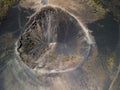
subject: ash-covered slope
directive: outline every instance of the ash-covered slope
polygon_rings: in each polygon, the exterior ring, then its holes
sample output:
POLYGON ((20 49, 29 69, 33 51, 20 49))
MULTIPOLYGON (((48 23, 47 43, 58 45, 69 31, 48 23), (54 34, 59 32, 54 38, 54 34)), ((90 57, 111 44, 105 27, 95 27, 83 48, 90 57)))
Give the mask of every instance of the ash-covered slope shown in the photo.
MULTIPOLYGON (((43 6, 39 7, 40 11, 37 9, 34 10, 38 10, 37 13, 31 15, 29 8, 30 7, 34 8, 34 4, 29 3, 27 7, 22 8, 18 6, 19 12, 16 8, 12 8, 8 16, 0 28, 2 32, 1 41, 1 46, 0 53, 1 51, 0 64, 0 90, 100 90, 119 90, 119 57, 116 55, 118 54, 115 47, 117 47, 118 39, 118 23, 111 17, 106 19, 107 15, 109 16, 109 14, 105 15, 105 11, 98 7, 90 6, 93 5, 88 3, 90 2, 75 0, 74 1, 68 0, 65 1, 63 0, 60 1, 52 0, 48 2, 51 4, 57 5, 60 7, 51 6, 53 7, 47 6, 40 8, 43 6), (81 20, 85 22, 93 32, 94 41, 93 40, 92 36, 88 33, 88 29, 84 26, 81 20), (93 42, 91 44, 91 40, 95 42, 98 49, 98 55, 96 49, 93 42), (27 20, 29 15, 30 20, 27 25, 24 26, 27 20), (40 65, 44 60, 49 62, 45 62, 46 65, 40 65), (16 18, 12 15, 17 15, 18 12, 18 17, 16 18), (11 22, 14 18, 14 22, 12 24, 11 22), (33 62, 38 60, 37 64, 33 62), (13 13, 15 9, 17 13, 13 13), (55 61, 59 61, 56 63, 59 65, 56 65, 55 61), (113 21, 112 25, 109 23, 113 21), (75 59, 79 56, 80 58, 75 59), (66 9, 61 9, 61 7, 66 9), (115 33, 112 35, 113 31, 115 33), (108 31, 109 24, 110 26, 108 31), (110 29, 111 33, 109 33, 110 29), (52 59, 49 58, 52 57, 52 59), (58 59, 55 58, 58 57, 58 59)), ((32 0, 27 2, 33 2, 32 0)))
POLYGON ((19 41, 18 42, 19 44, 18 51, 20 54, 20 56, 24 62, 28 65, 33 68, 46 68, 48 71, 53 70, 57 70, 61 69, 63 70, 69 68, 77 67, 80 62, 82 62, 87 59, 93 48, 96 49, 95 46, 95 44, 92 37, 89 32, 82 23, 77 20, 77 18, 65 10, 61 9, 60 7, 56 7, 46 6, 47 7, 43 7, 33 18, 33 21, 29 21, 31 22, 30 25, 26 25, 29 27, 26 27, 25 32, 21 36, 19 41))

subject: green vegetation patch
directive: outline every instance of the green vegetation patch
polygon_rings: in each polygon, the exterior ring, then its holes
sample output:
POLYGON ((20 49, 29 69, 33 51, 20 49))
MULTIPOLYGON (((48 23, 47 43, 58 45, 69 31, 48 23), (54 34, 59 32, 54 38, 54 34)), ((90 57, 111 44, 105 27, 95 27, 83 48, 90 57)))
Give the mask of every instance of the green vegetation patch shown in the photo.
POLYGON ((101 1, 99 0, 93 0, 97 5, 101 5, 101 1))

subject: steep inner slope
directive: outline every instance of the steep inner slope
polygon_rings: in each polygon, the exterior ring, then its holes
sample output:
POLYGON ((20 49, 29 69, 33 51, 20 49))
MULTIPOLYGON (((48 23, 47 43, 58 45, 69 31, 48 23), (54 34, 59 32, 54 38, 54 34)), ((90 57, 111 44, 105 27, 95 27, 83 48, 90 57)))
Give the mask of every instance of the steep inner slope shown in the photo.
MULTIPOLYGON (((58 71, 51 71, 56 69, 53 68, 49 70, 45 71, 44 68, 37 68, 33 69, 37 72, 36 73, 30 68, 34 68, 34 66, 30 66, 31 64, 27 63, 25 64, 18 56, 19 53, 16 51, 15 44, 18 39, 23 39, 18 36, 23 37, 27 37, 24 35, 29 35, 29 38, 35 36, 32 34, 38 35, 38 37, 40 32, 36 30, 38 29, 33 30, 29 30, 31 29, 38 28, 42 26, 38 21, 39 26, 35 25, 38 23, 31 23, 41 18, 37 17, 35 17, 39 15, 33 14, 32 15, 30 8, 38 8, 34 10, 38 10, 42 7, 40 3, 35 1, 39 1, 37 0, 26 0, 24 1, 29 1, 21 7, 18 5, 10 9, 7 16, 0 27, 0 35, 1 33, 0 40, 1 38, 0 45, 0 89, 5 90, 119 90, 119 72, 120 74, 119 59, 119 47, 117 47, 119 31, 118 22, 115 21, 111 14, 107 13, 106 13, 105 9, 98 6, 97 7, 92 4, 91 5, 91 0, 49 0, 49 3, 53 5, 57 5, 63 8, 64 8, 78 18, 77 22, 75 17, 74 19, 77 23, 79 28, 79 26, 84 26, 79 21, 83 20, 91 31, 93 31, 92 34, 94 36, 98 50, 98 54, 97 58, 96 55, 94 47, 91 49, 85 49, 84 47, 89 47, 91 45, 88 39, 86 40, 83 39, 83 42, 85 42, 85 46, 84 45, 79 39, 86 36, 85 34, 81 35, 78 39, 79 42, 82 43, 81 48, 82 46, 84 50, 80 50, 85 53, 79 53, 88 58, 85 59, 87 60, 83 60, 84 59, 80 57, 80 61, 79 62, 82 64, 76 64, 72 67, 79 65, 76 69, 72 70, 69 70, 64 67, 64 69, 57 66, 58 71), (29 24, 25 25, 25 24, 28 19, 28 17, 30 21, 29 24), (88 52, 89 50, 89 54, 85 54, 88 52), (24 24, 25 26, 27 28, 24 28, 24 24), (65 71, 68 70, 68 72, 65 71), (60 73, 57 72, 60 71, 60 73), (28 26, 31 25, 30 27, 28 26)), ((48 36, 52 38, 48 41, 48 37, 44 40, 45 44, 41 45, 35 45, 37 46, 32 45, 33 48, 31 49, 35 55, 32 60, 30 58, 29 61, 36 60, 36 55, 38 55, 38 59, 39 58, 41 54, 36 52, 41 50, 44 55, 48 50, 53 50, 58 53, 56 54, 58 55, 67 62, 65 58, 69 56, 74 53, 75 53, 74 56, 78 56, 76 52, 78 48, 74 47, 75 48, 76 48, 72 53, 71 50, 67 47, 63 45, 67 44, 67 46, 72 47, 73 44, 72 44, 65 43, 63 39, 59 39, 59 40, 55 37, 53 41, 53 36, 47 34, 49 34, 46 29, 39 29, 40 30, 46 30, 47 33, 44 37, 48 36), (63 53, 64 49, 71 52, 64 52, 63 53), (64 43, 60 43, 58 44, 57 40, 64 43), (59 49, 56 47, 62 47, 60 46, 65 47, 59 49), (60 55, 64 53, 65 57, 60 55)), ((27 58, 29 54, 31 57, 32 53, 27 53, 30 51, 27 46, 28 52, 22 51, 20 52, 22 53, 26 53, 27 58)), ((68 20, 69 15, 63 14, 66 18, 67 19, 67 23, 73 23, 74 25, 74 22, 68 22, 71 20, 68 20)), ((73 41, 71 43, 77 41, 76 36, 78 35, 74 34, 76 35, 70 34, 76 37, 73 37, 73 41)), ((64 36, 66 38, 65 41, 69 41, 69 37, 68 39, 65 34, 64 36)), ((40 38, 38 38, 38 42, 40 43, 41 42, 40 38)), ((67 68, 71 67, 72 66, 67 64, 67 68)), ((83 29, 80 29, 80 32, 84 32, 83 29)), ((57 35, 62 35, 62 34, 61 33, 57 33, 57 35)), ((64 20, 58 19, 61 21, 66 21, 66 20, 62 19, 64 20)), ((78 43, 74 43, 75 45, 79 45, 78 43)), ((54 54, 52 53, 48 53, 52 55, 50 57, 54 54)), ((40 62, 37 62, 37 67, 39 63, 40 62)), ((41 59, 39 60, 43 61, 45 60, 41 59)), ((37 11, 37 14, 40 14, 40 12, 38 13, 37 11)), ((28 40, 24 40, 22 42, 26 41, 28 40)), ((59 17, 59 13, 57 17, 59 17)), ((30 38, 28 41, 31 40, 30 38)), ((68 33, 67 36, 69 36, 68 33)), ((41 23, 44 24, 46 23, 41 23)), ((66 23, 65 26, 66 28, 66 23)), ((28 45, 30 48, 29 44, 28 45)))
POLYGON ((42 8, 41 9, 33 18, 33 21, 29 21, 32 23, 30 25, 26 25, 29 27, 26 27, 25 32, 22 34, 18 43, 19 43, 18 51, 20 54, 20 56, 24 63, 25 63, 33 69, 36 70, 41 70, 41 68, 47 70, 48 72, 52 72, 50 71, 53 70, 57 71, 69 69, 69 70, 74 69, 76 69, 82 62, 87 60, 87 59, 91 53, 95 53, 90 50, 95 49, 96 51, 94 40, 93 42, 93 38, 90 34, 85 26, 80 22, 71 14, 65 10, 58 7, 47 6, 42 8))

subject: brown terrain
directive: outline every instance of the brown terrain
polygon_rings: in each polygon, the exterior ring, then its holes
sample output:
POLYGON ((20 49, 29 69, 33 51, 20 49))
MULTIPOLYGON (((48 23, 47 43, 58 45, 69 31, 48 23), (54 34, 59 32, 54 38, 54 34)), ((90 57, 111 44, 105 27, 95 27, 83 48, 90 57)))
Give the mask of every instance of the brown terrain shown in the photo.
POLYGON ((115 11, 112 9, 108 10, 109 5, 105 7, 100 4, 96 4, 93 0, 49 0, 48 2, 42 0, 41 2, 37 0, 23 0, 18 3, 10 8, 7 15, 0 26, 0 86, 0 90, 119 90, 120 77, 119 52, 120 54, 119 31, 119 18, 118 21, 113 13, 109 11, 115 11), (85 33, 85 30, 87 30, 90 32, 85 33), (90 39, 93 43, 90 43, 90 39), (52 9, 54 11, 51 13, 52 9))

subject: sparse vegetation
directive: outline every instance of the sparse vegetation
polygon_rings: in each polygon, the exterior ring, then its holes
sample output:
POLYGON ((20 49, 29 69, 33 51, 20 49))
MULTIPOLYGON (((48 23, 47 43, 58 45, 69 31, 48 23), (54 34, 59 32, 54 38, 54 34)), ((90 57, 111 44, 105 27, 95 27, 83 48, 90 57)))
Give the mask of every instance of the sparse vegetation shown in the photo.
POLYGON ((103 6, 104 5, 106 8, 105 7, 106 11, 111 12, 112 15, 115 16, 116 19, 117 21, 120 20, 120 10, 119 9, 120 8, 120 3, 119 3, 119 0, 93 0, 99 7, 100 5, 103 6), (118 19, 118 20, 117 19, 118 19))
POLYGON ((105 15, 106 11, 105 8, 104 9, 100 0, 86 0, 88 5, 93 8, 95 8, 93 10, 93 14, 95 17, 94 18, 98 19, 102 19, 105 15))
POLYGON ((1 21, 5 15, 6 15, 8 10, 17 0, 0 0, 0 23, 1 21))
POLYGON ((101 1, 99 0, 92 0, 98 5, 102 4, 101 3, 101 1))
POLYGON ((107 59, 107 65, 109 69, 112 69, 114 66, 114 61, 116 57, 116 54, 115 53, 111 53, 107 59))

